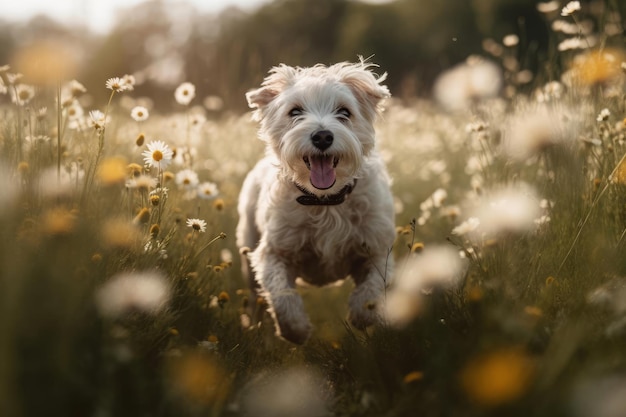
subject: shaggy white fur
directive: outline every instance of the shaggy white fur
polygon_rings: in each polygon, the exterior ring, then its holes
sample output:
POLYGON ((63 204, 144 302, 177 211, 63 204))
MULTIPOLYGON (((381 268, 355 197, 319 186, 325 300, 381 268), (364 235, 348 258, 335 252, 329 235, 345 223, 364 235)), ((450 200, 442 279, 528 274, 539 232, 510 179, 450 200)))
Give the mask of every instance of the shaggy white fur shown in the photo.
POLYGON ((294 288, 297 277, 315 285, 324 285, 351 276, 356 285, 349 301, 349 320, 357 329, 363 329, 379 320, 385 285, 389 284, 393 261, 390 253, 395 237, 394 211, 389 178, 382 160, 375 148, 375 133, 373 124, 378 113, 380 101, 389 96, 388 88, 381 84, 386 75, 377 78, 370 70, 373 64, 361 63, 341 63, 330 66, 317 65, 309 68, 297 68, 281 65, 272 69, 260 88, 247 93, 248 102, 260 124, 260 138, 267 143, 267 154, 248 175, 241 190, 238 209, 240 218, 237 230, 237 244, 242 250, 244 266, 252 282, 256 281, 274 319, 278 335, 294 343, 304 343, 310 335, 311 325, 305 312, 302 299, 294 288))

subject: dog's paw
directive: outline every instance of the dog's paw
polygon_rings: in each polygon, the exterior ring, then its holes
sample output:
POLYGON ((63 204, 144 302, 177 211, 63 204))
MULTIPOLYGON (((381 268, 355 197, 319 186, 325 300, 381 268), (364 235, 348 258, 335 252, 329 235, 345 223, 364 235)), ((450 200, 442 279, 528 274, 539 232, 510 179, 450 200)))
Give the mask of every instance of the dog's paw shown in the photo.
POLYGON ((289 291, 284 291, 277 296, 270 296, 271 304, 270 312, 274 320, 276 327, 276 334, 286 340, 296 344, 303 344, 309 337, 312 330, 312 326, 305 311, 302 299, 293 289, 289 291))
POLYGON ((360 330, 364 330, 368 327, 376 324, 381 321, 376 302, 372 301, 371 302, 367 302, 362 305, 353 306, 350 310, 348 316, 348 320, 352 326, 360 330))
POLYGON ((304 344, 310 336, 312 331, 312 326, 308 319, 292 320, 287 320, 283 317, 277 317, 276 321, 277 329, 277 335, 290 342, 300 345, 304 344))

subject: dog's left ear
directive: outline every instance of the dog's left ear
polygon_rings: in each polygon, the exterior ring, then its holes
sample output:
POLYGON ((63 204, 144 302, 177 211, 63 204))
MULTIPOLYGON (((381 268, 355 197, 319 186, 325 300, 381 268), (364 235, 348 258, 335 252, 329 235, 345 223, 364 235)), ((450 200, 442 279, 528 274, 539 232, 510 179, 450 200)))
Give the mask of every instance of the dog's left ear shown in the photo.
POLYGON ((260 119, 262 116, 263 109, 281 93, 285 88, 291 84, 297 72, 297 69, 281 63, 279 66, 274 67, 270 70, 269 74, 264 80, 261 87, 246 93, 246 97, 249 107, 256 110, 255 113, 255 117, 260 119))
POLYGON ((390 93, 387 87, 381 83, 387 78, 387 73, 383 73, 382 75, 377 77, 370 69, 374 64, 368 63, 361 61, 359 64, 353 64, 343 65, 339 71, 342 82, 349 86, 358 100, 368 119, 373 120, 378 113, 380 104, 383 99, 390 97, 390 93))

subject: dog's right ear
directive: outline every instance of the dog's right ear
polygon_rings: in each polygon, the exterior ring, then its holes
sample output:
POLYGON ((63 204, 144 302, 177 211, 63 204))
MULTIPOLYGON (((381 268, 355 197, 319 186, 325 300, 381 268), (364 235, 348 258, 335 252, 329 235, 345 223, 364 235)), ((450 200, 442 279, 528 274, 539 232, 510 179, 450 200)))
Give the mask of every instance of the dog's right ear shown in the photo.
POLYGON ((254 116, 260 117, 259 111, 260 112, 286 88, 291 85, 298 69, 283 64, 278 65, 270 70, 269 74, 264 80, 260 88, 247 92, 246 96, 249 107, 253 109, 257 109, 254 116))

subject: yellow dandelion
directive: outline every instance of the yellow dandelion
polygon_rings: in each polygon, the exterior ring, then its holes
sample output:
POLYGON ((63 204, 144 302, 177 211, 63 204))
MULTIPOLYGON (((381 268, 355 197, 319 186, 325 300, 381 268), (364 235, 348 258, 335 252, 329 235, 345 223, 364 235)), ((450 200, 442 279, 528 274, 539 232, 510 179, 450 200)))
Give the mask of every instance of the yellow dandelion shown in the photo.
POLYGON ((97 177, 102 184, 106 186, 112 186, 124 183, 127 175, 127 162, 122 157, 111 157, 103 160, 98 168, 97 177))
POLYGON ((619 50, 607 48, 607 49, 593 51, 580 56, 575 60, 572 68, 575 79, 585 85, 593 85, 606 83, 617 79, 622 73, 620 65, 624 58, 624 53, 619 50))
POLYGON ((157 224, 153 224, 150 228, 149 232, 152 239, 153 238, 159 237, 158 236, 160 232, 160 226, 157 224))
POLYGON ((150 211, 149 209, 144 207, 138 213, 133 220, 134 225, 135 224, 143 224, 147 223, 150 219, 150 211))
POLYGON ((54 235, 66 235, 72 233, 75 228, 77 220, 76 215, 72 212, 64 208, 53 208, 42 215, 42 229, 45 234, 54 235))
POLYGON ((533 318, 540 318, 543 314, 543 310, 536 306, 526 306, 524 309, 525 314, 533 318))
POLYGON ((414 243, 410 248, 411 253, 420 253, 422 252, 424 248, 424 244, 420 242, 416 242, 418 243, 414 243))
POLYGON ((404 376, 403 381, 406 384, 410 384, 410 383, 422 380, 424 376, 423 372, 417 371, 413 371, 404 376))
POLYGON ((486 407, 493 407, 508 403, 521 397, 526 392, 532 381, 535 369, 535 363, 522 349, 514 347, 512 348, 505 348, 486 354, 471 359, 460 374, 460 383, 465 393, 471 401, 486 407))
POLYGON ((29 172, 30 168, 28 163, 23 161, 18 164, 18 171, 21 175, 25 175, 29 172))
POLYGON ((172 180, 175 178, 175 174, 174 173, 169 171, 165 171, 163 174, 163 178, 164 182, 167 182, 172 180))
POLYGON ((221 306, 226 303, 230 301, 230 297, 228 293, 225 291, 223 291, 219 293, 218 298, 218 302, 220 305, 221 306))
POLYGON ((122 219, 110 219, 105 221, 101 228, 100 232, 103 244, 107 247, 112 248, 123 248, 130 249, 134 247, 136 243, 140 241, 139 232, 129 221, 122 219))
POLYGON ((182 356, 173 358, 169 368, 169 380, 174 388, 185 398, 193 403, 206 405, 217 404, 223 404, 227 397, 230 391, 231 381, 228 375, 217 362, 216 362, 208 355, 197 352, 193 352, 182 356))
POLYGON ((214 201, 213 206, 216 210, 221 211, 224 209, 225 204, 223 199, 219 199, 219 198, 214 201))
POLYGON ((466 295, 468 300, 472 302, 476 302, 480 301, 483 297, 484 296, 483 291, 480 287, 476 286, 471 286, 468 291, 466 295))
POLYGON ((129 176, 134 177, 140 176, 143 170, 143 169, 141 165, 134 163, 132 163, 127 165, 126 169, 129 176))

